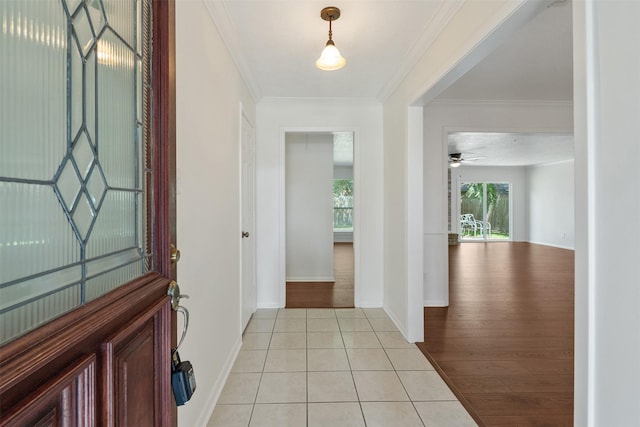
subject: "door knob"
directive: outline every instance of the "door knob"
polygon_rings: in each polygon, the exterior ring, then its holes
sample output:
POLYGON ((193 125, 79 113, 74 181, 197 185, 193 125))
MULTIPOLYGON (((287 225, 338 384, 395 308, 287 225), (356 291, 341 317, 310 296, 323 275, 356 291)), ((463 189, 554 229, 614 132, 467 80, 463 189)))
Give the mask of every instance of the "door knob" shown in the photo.
POLYGON ((170 246, 170 260, 172 264, 173 264, 177 263, 180 259, 180 252, 173 243, 170 246))
POLYGON ((242 232, 242 238, 248 238, 250 236, 249 232, 243 231, 242 232))

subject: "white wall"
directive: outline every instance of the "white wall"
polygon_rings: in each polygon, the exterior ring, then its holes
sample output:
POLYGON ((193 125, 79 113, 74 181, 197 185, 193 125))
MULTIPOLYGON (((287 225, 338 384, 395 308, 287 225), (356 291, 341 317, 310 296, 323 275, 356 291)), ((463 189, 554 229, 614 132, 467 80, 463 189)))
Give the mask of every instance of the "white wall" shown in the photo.
POLYGON ((545 6, 542 2, 496 1, 463 2, 426 51, 417 59, 413 68, 384 102, 385 205, 385 266, 385 308, 410 340, 421 340, 423 336, 423 323, 422 312, 424 279, 431 274, 436 283, 427 283, 426 287, 445 288, 447 229, 446 155, 442 145, 424 145, 424 149, 416 150, 416 144, 422 145, 429 128, 425 127, 424 132, 414 129, 417 122, 422 128, 423 120, 414 116, 418 106, 428 103, 456 79, 476 64, 502 41, 545 6), (433 212, 438 217, 428 221, 430 229, 426 229, 423 218, 414 218, 409 208, 416 199, 422 200, 422 193, 425 201, 424 212, 433 212), (435 268, 444 264, 445 271, 424 271, 423 255, 441 258, 442 262, 433 263, 435 268), (428 161, 415 165, 413 161, 418 150, 428 161), (411 240, 415 236, 429 236, 429 240, 418 244, 411 240), (433 201, 433 206, 426 203, 433 201))
POLYGON ((284 239, 284 131, 354 131, 354 197, 355 303, 358 307, 382 307, 382 248, 383 244, 382 235, 382 108, 378 102, 372 100, 320 99, 262 99, 257 106, 257 135, 256 152, 257 194, 257 251, 258 307, 283 307, 285 302, 284 239))
POLYGON ((573 160, 551 164, 522 167, 484 167, 463 165, 456 169, 452 169, 452 231, 459 232, 459 224, 456 219, 459 214, 459 195, 457 191, 461 182, 511 182, 511 192, 512 240, 528 242, 570 249, 574 249, 574 195, 573 160))
POLYGON ((178 409, 180 426, 205 426, 241 343, 240 282, 240 170, 239 166, 240 140, 240 101, 248 118, 255 123, 255 105, 224 46, 202 1, 176 1, 177 188, 177 243, 182 255, 178 270, 178 278, 182 292, 192 297, 182 302, 191 313, 189 330, 180 352, 182 357, 191 361, 195 369, 198 387, 191 401, 178 409))
POLYGON ((640 170, 637 163, 640 153, 638 138, 640 134, 640 51, 637 44, 640 39, 640 2, 630 1, 574 2, 574 75, 575 119, 576 255, 575 364, 574 423, 578 426, 639 426, 640 422, 638 407, 640 392, 640 274, 640 227, 629 227, 630 216, 637 219, 640 211, 640 170))
POLYGON ((333 200, 332 196, 333 164, 333 134, 313 134, 287 133, 285 137, 286 153, 285 157, 286 169, 285 177, 286 207, 286 280, 306 282, 313 281, 334 281, 333 268, 333 200))
MULTIPOLYGON (((458 131, 493 132, 573 133, 572 102, 460 101, 437 100, 424 107, 424 189, 425 195, 424 218, 424 240, 425 244, 424 259, 425 268, 424 291, 424 302, 426 306, 448 306, 448 260, 447 237, 448 228, 447 166, 447 133, 458 131)), ((513 238, 517 241, 525 241, 529 239, 526 212, 526 199, 522 198, 524 192, 513 190, 517 201, 514 207, 515 220, 513 238)), ((516 180, 522 184, 521 190, 525 190, 524 175, 516 180)))
POLYGON ((568 161, 552 164, 526 167, 527 182, 526 191, 529 221, 528 233, 530 242, 540 244, 554 246, 574 250, 575 244, 574 180, 574 172, 573 161, 568 161))

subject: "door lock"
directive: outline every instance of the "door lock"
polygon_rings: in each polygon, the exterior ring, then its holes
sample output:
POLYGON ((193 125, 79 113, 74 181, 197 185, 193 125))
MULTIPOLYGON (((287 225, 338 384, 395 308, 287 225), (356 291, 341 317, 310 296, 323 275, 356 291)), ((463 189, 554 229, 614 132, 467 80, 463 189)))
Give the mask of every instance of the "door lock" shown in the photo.
POLYGON ((246 231, 242 231, 242 238, 248 238, 250 236, 249 232, 246 231))
POLYGON ((180 252, 173 243, 170 246, 170 258, 171 264, 173 264, 177 263, 180 259, 180 252))

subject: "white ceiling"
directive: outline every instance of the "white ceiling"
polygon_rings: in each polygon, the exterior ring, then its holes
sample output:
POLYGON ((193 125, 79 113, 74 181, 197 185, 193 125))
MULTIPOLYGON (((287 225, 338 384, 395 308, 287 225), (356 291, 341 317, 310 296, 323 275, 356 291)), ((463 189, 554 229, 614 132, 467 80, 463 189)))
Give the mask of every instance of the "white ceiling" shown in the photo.
POLYGON ((459 1, 441 0, 344 0, 333 2, 313 0, 205 0, 223 38, 251 89, 259 97, 302 97, 375 98, 406 74, 429 45, 459 6, 459 1), (348 62, 344 68, 336 71, 321 71, 314 66, 328 38, 328 23, 320 18, 320 10, 327 6, 338 6, 341 10, 341 17, 332 24, 334 43, 348 62))
MULTIPOLYGON (((384 98, 406 74, 437 36, 463 2, 456 0, 343 0, 329 3, 325 0, 205 0, 211 14, 241 73, 256 97, 295 97, 384 98), (320 9, 330 5, 340 7, 342 15, 333 25, 333 37, 336 44, 348 63, 343 69, 329 72, 316 69, 314 64, 328 38, 328 23, 320 18, 320 9)), ((571 99, 571 7, 566 0, 557 0, 552 7, 547 8, 473 70, 439 97, 451 99, 571 99)))
POLYGON ((463 161, 462 166, 528 166, 570 160, 574 158, 573 147, 573 135, 554 134, 467 132, 455 132, 448 135, 449 154, 461 152, 463 161))
MULTIPOLYGON (((316 0, 204 0, 242 75, 256 98, 268 97, 341 98, 373 98, 384 99, 424 53, 460 5, 460 0, 344 0, 329 3, 316 0), (320 18, 320 10, 328 5, 341 8, 342 15, 333 25, 333 40, 348 62, 343 69, 329 72, 316 69, 314 64, 328 38, 328 23, 320 18)), ((479 100, 572 101, 572 47, 571 6, 569 0, 558 0, 541 12, 471 70, 442 92, 437 99, 479 100)), ((486 158, 477 165, 521 165, 526 158, 526 164, 538 164, 564 160, 573 152, 571 137, 564 135, 540 135, 478 134, 462 133, 453 138, 460 148, 449 147, 449 152, 473 152, 486 158), (519 144, 508 144, 516 138, 519 144)))
MULTIPOLYGON (((439 100, 516 100, 539 101, 572 101, 572 27, 571 4, 565 1, 556 3, 540 12, 535 18, 438 96, 439 100)), ((529 166, 574 159, 573 135, 517 133, 458 132, 448 135, 448 153, 462 153, 463 158, 479 158, 462 165, 485 166, 529 166)))
POLYGON ((556 3, 544 9, 532 20, 513 35, 472 69, 439 95, 438 99, 509 100, 573 101, 572 84, 572 15, 571 4, 566 1, 556 3))

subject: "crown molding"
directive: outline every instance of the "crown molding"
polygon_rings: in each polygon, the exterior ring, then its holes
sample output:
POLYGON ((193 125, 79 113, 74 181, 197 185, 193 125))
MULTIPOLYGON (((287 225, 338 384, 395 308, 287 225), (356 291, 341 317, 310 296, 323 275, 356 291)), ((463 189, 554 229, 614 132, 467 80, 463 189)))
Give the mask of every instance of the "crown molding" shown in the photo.
POLYGON ((526 106, 549 107, 558 107, 573 108, 573 100, 526 100, 522 99, 514 100, 488 100, 466 99, 435 99, 428 104, 434 106, 516 106, 526 106))
POLYGON ((418 62, 426 53, 436 39, 449 22, 460 9, 466 0, 443 1, 434 14, 425 26, 421 35, 410 49, 408 53, 399 65, 398 70, 377 95, 377 99, 383 102, 392 94, 415 66, 418 62))
POLYGON ((377 98, 369 97, 264 97, 260 99, 260 103, 271 103, 273 104, 278 103, 285 104, 298 103, 321 104, 334 104, 339 103, 339 104, 362 105, 383 105, 377 98))
POLYGON ((238 32, 224 1, 207 0, 203 0, 211 18, 218 31, 225 46, 236 66, 249 91, 256 102, 261 99, 262 95, 258 85, 245 56, 238 36, 238 32))

